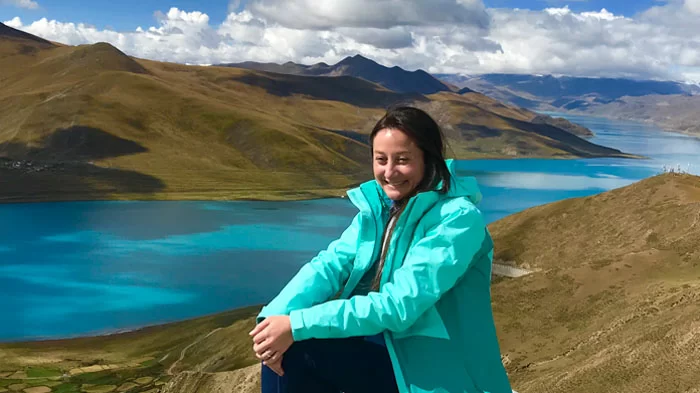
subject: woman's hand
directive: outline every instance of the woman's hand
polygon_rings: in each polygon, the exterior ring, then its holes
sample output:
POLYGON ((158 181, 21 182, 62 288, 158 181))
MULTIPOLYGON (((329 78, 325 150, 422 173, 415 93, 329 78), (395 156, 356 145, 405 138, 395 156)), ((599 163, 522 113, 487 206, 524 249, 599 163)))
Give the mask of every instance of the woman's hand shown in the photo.
POLYGON ((263 360, 263 364, 268 365, 275 365, 279 361, 279 368, 281 371, 281 362, 282 356, 294 342, 291 330, 291 324, 289 316, 270 316, 257 325, 249 334, 253 339, 254 344, 253 348, 257 358, 263 360))

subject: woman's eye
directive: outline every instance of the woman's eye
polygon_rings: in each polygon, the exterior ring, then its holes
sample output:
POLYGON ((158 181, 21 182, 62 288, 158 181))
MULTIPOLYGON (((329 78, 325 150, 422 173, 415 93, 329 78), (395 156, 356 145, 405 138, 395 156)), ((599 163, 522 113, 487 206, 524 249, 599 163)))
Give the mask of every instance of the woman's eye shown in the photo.
POLYGON ((408 158, 402 158, 404 157, 400 158, 396 161, 400 163, 404 163, 408 162, 408 158))

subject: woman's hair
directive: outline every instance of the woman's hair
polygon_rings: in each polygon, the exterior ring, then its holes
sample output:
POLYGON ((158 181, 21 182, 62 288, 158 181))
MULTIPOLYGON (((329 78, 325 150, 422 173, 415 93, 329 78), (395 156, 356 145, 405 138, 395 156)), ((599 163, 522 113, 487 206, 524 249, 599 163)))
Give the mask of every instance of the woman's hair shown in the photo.
POLYGON ((425 170, 423 178, 415 190, 416 193, 433 190, 442 182, 441 188, 437 190, 445 194, 449 189, 452 178, 444 159, 445 149, 444 138, 441 130, 437 123, 424 111, 414 107, 399 106, 388 109, 387 113, 376 123, 369 136, 370 145, 373 149, 374 138, 379 131, 390 128, 402 131, 423 151, 425 170))
MULTIPOLYGON (((425 191, 434 190, 442 183, 438 192, 445 193, 449 191, 451 180, 451 175, 444 159, 445 149, 444 138, 441 130, 437 123, 425 112, 417 108, 405 106, 398 106, 389 109, 386 113, 376 124, 370 134, 370 145, 373 149, 374 138, 379 131, 390 128, 399 130, 407 134, 410 139, 422 150, 424 159, 425 172, 422 180, 416 188, 414 194, 425 191)), ((378 291, 384 265, 384 261, 387 250, 382 250, 378 264, 376 273, 371 286, 372 290, 378 291)), ((391 215, 401 215, 406 201, 400 201, 391 215)), ((384 236, 392 237, 393 226, 384 236)))

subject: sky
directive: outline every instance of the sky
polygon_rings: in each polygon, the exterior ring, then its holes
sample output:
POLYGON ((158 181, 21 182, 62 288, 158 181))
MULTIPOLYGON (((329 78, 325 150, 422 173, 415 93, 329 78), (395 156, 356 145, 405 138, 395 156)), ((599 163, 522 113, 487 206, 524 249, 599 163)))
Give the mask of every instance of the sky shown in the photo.
POLYGON ((108 42, 130 55, 142 58, 191 64, 211 64, 246 61, 315 63, 323 61, 331 65, 348 56, 361 54, 387 66, 397 65, 409 70, 422 69, 434 73, 454 73, 472 75, 494 72, 672 80, 700 83, 700 0, 334 0, 93 0, 89 2, 74 0, 0 0, 0 22, 53 41, 74 45, 108 42))

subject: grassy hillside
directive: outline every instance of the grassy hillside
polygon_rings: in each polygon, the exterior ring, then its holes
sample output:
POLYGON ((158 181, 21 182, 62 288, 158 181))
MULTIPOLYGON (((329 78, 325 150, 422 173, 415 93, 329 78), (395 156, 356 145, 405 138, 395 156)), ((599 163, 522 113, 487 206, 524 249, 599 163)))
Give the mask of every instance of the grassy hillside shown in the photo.
POLYGON ((250 307, 187 321, 151 327, 132 332, 105 336, 74 339, 13 344, 0 344, 0 392, 19 391, 28 388, 37 388, 58 393, 99 392, 157 392, 183 369, 190 369, 193 361, 218 364, 218 369, 238 370, 258 362, 252 354, 247 333, 253 325, 259 307, 250 307), (226 353, 225 358, 197 358, 198 345, 204 337, 218 333, 218 353, 226 353))
POLYGON ((395 93, 376 84, 351 77, 305 77, 223 67, 200 67, 133 59, 106 43, 73 47, 54 44, 4 26, 0 32, 0 182, 0 202, 93 199, 289 199, 340 195, 344 189, 370 177, 367 134, 387 106, 400 102, 432 107, 450 133, 449 141, 455 158, 518 157, 580 157, 622 155, 619 151, 594 145, 548 125, 530 123, 530 119, 479 94, 468 97, 446 92, 431 96, 395 93))
POLYGON ((503 219, 491 225, 496 247, 496 259, 539 271, 524 278, 498 281, 493 288, 493 303, 503 352, 513 384, 519 392, 697 392, 700 387, 698 359, 700 355, 700 217, 700 178, 688 175, 665 174, 626 187, 587 198, 571 199, 531 209, 503 219))
MULTIPOLYGON (((495 240, 496 262, 524 267, 535 273, 515 279, 496 278, 492 288, 493 305, 503 358, 514 388, 522 393, 657 392, 697 392, 700 387, 698 359, 700 355, 700 236, 700 177, 666 173, 626 187, 586 198, 575 198, 533 208, 492 223, 489 228, 495 240)), ((259 388, 258 365, 251 352, 248 331, 252 328, 258 307, 244 309, 112 336, 43 342, 0 344, 0 388, 23 385, 51 387, 54 392, 78 392, 122 387, 127 392, 207 393, 223 391, 254 392, 259 388)))

